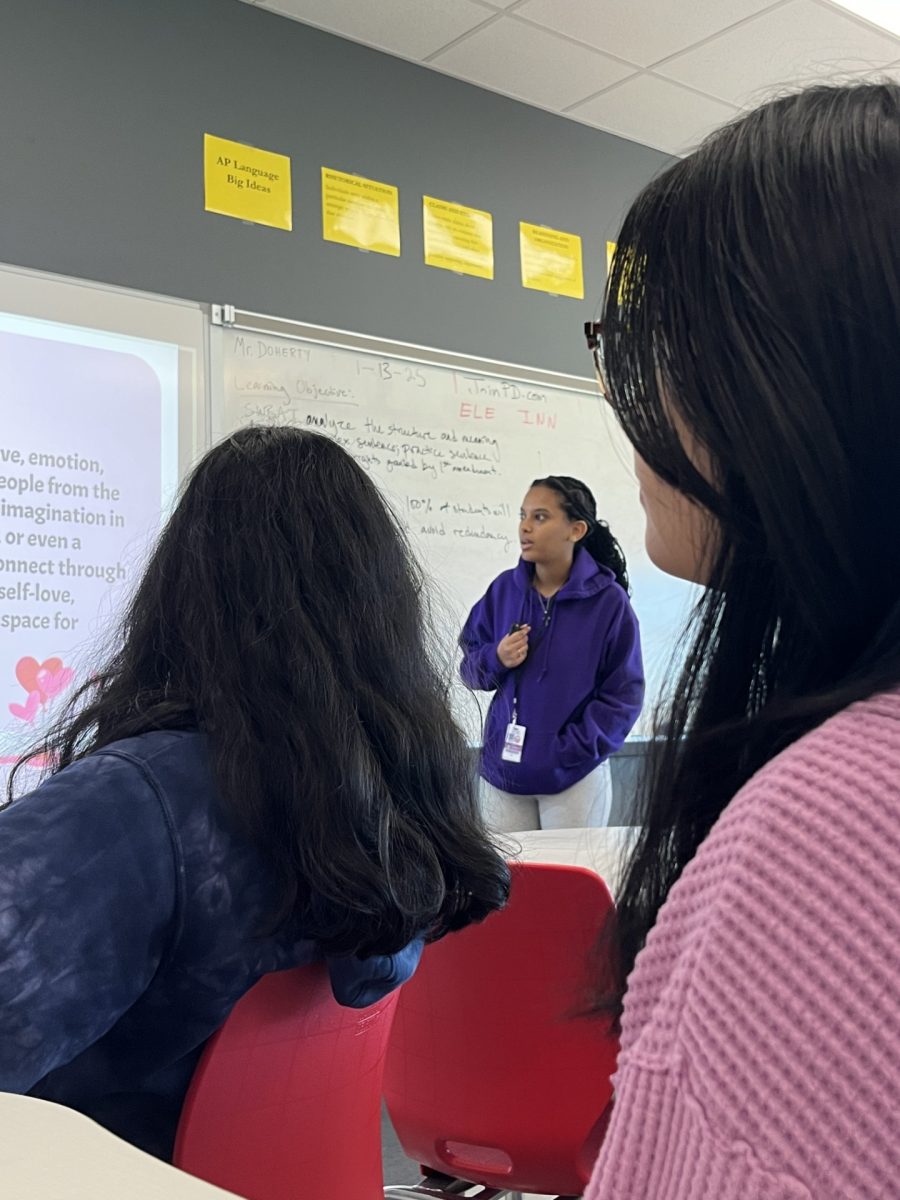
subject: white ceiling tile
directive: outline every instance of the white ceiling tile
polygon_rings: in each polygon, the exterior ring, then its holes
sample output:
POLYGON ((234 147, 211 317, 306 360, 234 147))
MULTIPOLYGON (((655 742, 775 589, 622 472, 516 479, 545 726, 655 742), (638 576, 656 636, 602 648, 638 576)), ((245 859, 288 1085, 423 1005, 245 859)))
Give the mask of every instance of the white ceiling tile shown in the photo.
POLYGON ((643 74, 628 79, 599 96, 571 109, 567 115, 630 139, 673 154, 686 154, 709 132, 735 116, 738 110, 732 106, 699 95, 670 82, 651 75, 643 74))
POLYGON ((261 0, 258 6, 377 48, 409 58, 422 59, 493 16, 491 10, 466 0, 364 0, 261 0))
POLYGON ((895 0, 826 0, 826 1, 851 12, 875 25, 892 33, 900 35, 900 7, 895 0))
POLYGON ((630 0, 626 9, 621 0, 526 0, 514 14, 641 66, 648 66, 771 6, 774 0, 630 0))
POLYGON ((882 67, 897 60, 900 40, 868 27, 815 0, 793 0, 788 4, 760 15, 742 25, 676 57, 656 69, 660 74, 737 105, 758 101, 774 89, 870 71, 876 73, 882 67))
POLYGON ((631 72, 628 67, 591 49, 578 46, 553 34, 504 17, 437 55, 433 60, 433 65, 452 74, 489 88, 550 109, 558 110, 619 81, 631 72))

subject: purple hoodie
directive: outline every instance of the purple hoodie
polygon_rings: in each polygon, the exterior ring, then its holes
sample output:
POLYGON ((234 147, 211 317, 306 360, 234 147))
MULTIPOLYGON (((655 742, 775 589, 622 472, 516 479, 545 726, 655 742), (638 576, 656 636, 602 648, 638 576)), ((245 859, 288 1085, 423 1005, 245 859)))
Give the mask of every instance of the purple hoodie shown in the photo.
POLYGON ((485 723, 481 773, 488 782, 505 791, 524 795, 557 794, 582 779, 622 745, 641 711, 644 689, 638 622, 626 594, 610 570, 596 563, 587 551, 577 552, 569 579, 554 598, 547 623, 533 582, 534 566, 523 561, 494 580, 470 614, 459 640, 463 653, 460 675, 471 688, 495 692, 485 723), (502 666, 495 649, 514 623, 531 625, 528 657, 517 673, 502 666), (500 759, 507 726, 511 719, 515 694, 518 699, 518 723, 527 728, 521 762, 513 763, 500 759))

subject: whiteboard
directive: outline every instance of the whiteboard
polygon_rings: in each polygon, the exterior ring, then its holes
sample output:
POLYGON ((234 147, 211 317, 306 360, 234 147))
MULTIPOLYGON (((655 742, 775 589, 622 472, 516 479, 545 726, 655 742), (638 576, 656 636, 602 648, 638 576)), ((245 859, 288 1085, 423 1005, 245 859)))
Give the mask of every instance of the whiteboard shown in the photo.
MULTIPOLYGON (((518 561, 517 521, 520 503, 533 478, 564 473, 584 480, 596 496, 599 516, 608 521, 626 556, 640 628, 648 680, 648 703, 634 735, 644 734, 690 600, 691 588, 659 572, 645 556, 643 522, 628 444, 591 380, 549 373, 280 320, 222 307, 213 308, 212 370, 214 375, 212 422, 214 437, 251 423, 288 424, 324 433, 342 444, 373 477, 405 526, 431 583, 438 610, 443 649, 451 656, 466 615, 495 576, 518 561)), ((473 741, 479 739, 484 706, 457 684, 456 712, 473 741)))
POLYGON ((0 787, 19 752, 36 741, 69 695, 96 667, 174 497, 180 477, 209 439, 204 374, 207 321, 201 306, 14 268, 0 268, 0 787))

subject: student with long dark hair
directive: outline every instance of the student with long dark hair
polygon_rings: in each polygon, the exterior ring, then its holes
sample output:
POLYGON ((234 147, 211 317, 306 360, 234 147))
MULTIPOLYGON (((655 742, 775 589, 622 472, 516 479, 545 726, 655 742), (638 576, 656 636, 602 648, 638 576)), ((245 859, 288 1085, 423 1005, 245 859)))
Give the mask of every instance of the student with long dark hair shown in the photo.
POLYGON ((688 653, 669 706, 660 713, 655 765, 646 790, 643 831, 619 902, 620 995, 627 976, 614 1114, 588 1196, 601 1200, 754 1200, 886 1197, 896 1192, 900 1161, 897 1127, 900 1067, 900 481, 900 86, 816 87, 775 101, 714 134, 697 152, 669 167, 635 202, 620 233, 601 328, 589 329, 607 397, 635 449, 650 557, 665 571, 707 585, 694 616, 688 653))
POLYGON ((69 713, 38 750, 52 764, 50 778, 0 812, 0 1088, 66 1103, 155 1154, 169 1156, 183 1096, 204 1043, 260 975, 327 956, 335 996, 344 1004, 364 1007, 403 981, 415 967, 422 945, 500 908, 507 894, 507 869, 482 831, 465 743, 448 709, 447 683, 430 655, 422 578, 395 520, 369 477, 335 441, 290 428, 248 428, 215 447, 193 472, 133 598, 118 650, 78 694, 69 713))
POLYGON ((607 825, 612 802, 608 756, 620 748, 640 713, 644 688, 638 625, 628 597, 629 586, 625 559, 607 524, 598 518, 594 496, 584 483, 567 475, 536 479, 523 500, 519 526, 521 557, 518 566, 501 574, 473 609, 461 634, 463 680, 473 688, 495 691, 485 723, 481 767, 485 819, 492 828, 503 831, 607 825))

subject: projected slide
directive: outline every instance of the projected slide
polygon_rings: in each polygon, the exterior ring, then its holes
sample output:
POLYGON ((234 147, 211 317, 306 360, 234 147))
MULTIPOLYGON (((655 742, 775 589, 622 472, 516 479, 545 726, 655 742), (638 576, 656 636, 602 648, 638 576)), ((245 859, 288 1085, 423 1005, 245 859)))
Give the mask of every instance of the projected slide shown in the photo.
POLYGON ((0 783, 20 751, 34 742, 69 694, 97 664, 97 651, 120 618, 122 607, 177 484, 178 348, 168 344, 0 314, 0 723, 0 783))

